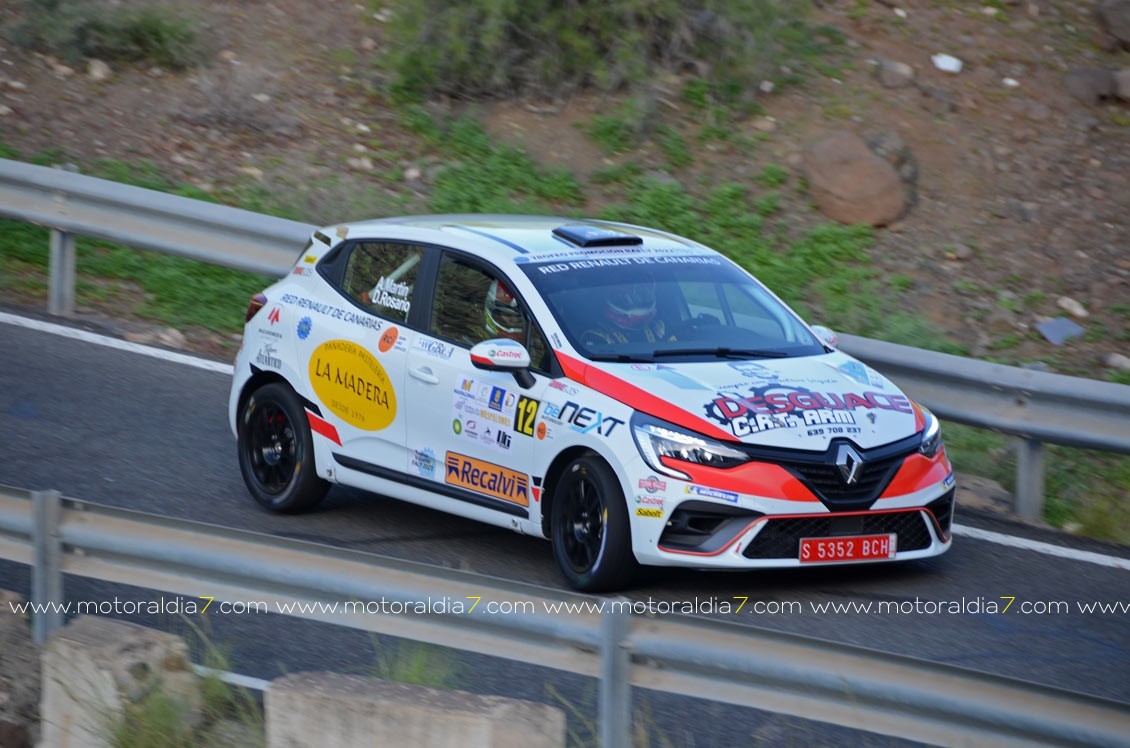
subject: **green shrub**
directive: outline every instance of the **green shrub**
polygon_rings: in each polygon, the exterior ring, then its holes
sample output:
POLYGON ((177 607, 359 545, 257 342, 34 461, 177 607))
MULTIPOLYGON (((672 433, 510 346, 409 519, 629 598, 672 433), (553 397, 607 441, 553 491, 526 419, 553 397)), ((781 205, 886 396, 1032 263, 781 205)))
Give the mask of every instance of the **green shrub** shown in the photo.
POLYGON ((655 100, 646 96, 635 96, 624 99, 609 113, 595 114, 584 127, 588 136, 607 153, 616 154, 628 152, 640 146, 644 140, 655 132, 658 119, 655 100))
POLYGON ((441 94, 463 97, 508 96, 516 94, 561 95, 586 86, 602 90, 643 89, 670 74, 683 74, 689 69, 709 71, 709 75, 684 93, 693 106, 703 107, 709 102, 750 103, 763 79, 782 81, 783 69, 799 75, 840 38, 831 30, 811 27, 805 20, 811 4, 806 0, 620 0, 576 0, 567 4, 551 0, 470 0, 456 4, 447 0, 398 2, 388 27, 390 39, 383 61, 390 71, 394 92, 411 100, 441 94))
POLYGON ((682 168, 690 165, 693 160, 692 152, 685 138, 675 128, 665 127, 659 133, 659 144, 669 164, 675 168, 682 168))
POLYGON ((478 122, 469 116, 447 121, 436 121, 417 108, 412 115, 413 126, 429 144, 453 159, 435 178, 428 204, 429 211, 440 213, 464 213, 487 212, 539 214, 564 212, 581 202, 581 189, 570 172, 564 168, 552 169, 540 167, 526 152, 509 146, 494 144, 478 122))
POLYGON ((87 58, 128 62, 147 61, 172 69, 184 69, 197 63, 203 58, 196 30, 191 21, 164 7, 120 7, 90 0, 24 0, 24 18, 9 28, 11 39, 18 45, 57 56, 72 64, 80 64, 87 58))

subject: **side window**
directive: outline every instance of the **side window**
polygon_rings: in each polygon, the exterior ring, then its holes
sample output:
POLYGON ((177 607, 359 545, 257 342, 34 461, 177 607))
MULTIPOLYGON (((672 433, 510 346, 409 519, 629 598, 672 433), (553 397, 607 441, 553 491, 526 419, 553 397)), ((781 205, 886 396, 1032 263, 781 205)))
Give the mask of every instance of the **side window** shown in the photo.
POLYGON ((424 255, 424 248, 415 245, 387 242, 361 242, 351 249, 343 275, 342 286, 345 293, 375 314, 400 322, 407 322, 419 268, 424 255))
POLYGON ((736 325, 755 332, 768 339, 775 340, 783 340, 785 336, 780 321, 744 287, 726 285, 726 299, 733 313, 736 325))
POLYGON ((445 255, 441 261, 437 278, 431 320, 431 333, 468 347, 488 339, 507 338, 523 343, 529 351, 534 368, 545 369, 548 364, 548 346, 540 329, 527 315, 509 288, 505 280, 480 267, 466 263, 450 255, 445 255))

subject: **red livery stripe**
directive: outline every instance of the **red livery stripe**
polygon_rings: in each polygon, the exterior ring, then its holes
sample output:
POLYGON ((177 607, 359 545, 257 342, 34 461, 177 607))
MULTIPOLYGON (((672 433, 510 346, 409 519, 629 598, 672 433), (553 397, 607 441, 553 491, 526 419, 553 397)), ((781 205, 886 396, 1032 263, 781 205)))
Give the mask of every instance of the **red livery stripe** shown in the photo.
POLYGON ((567 377, 642 412, 716 439, 731 442, 739 441, 732 435, 703 419, 695 416, 644 390, 598 368, 587 364, 560 351, 554 351, 567 377))
POLYGON ((306 411, 310 427, 312 431, 329 439, 339 446, 341 445, 340 438, 335 426, 310 411, 306 411))

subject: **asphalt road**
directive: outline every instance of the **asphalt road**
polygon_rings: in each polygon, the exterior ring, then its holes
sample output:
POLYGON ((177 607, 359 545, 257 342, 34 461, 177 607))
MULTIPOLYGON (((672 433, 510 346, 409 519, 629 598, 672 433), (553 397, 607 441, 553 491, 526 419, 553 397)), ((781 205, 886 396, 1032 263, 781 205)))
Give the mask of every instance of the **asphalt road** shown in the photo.
MULTIPOLYGON (((334 488, 318 512, 298 517, 272 515, 259 508, 244 490, 226 417, 228 375, 0 323, 0 431, 7 439, 0 458, 0 483, 32 489, 59 489, 65 496, 336 545, 564 589, 546 543, 371 494, 334 488)), ((1130 703, 1130 628, 1127 613, 1080 612, 1078 604, 1130 602, 1130 572, 1085 561, 1061 558, 959 535, 951 552, 939 558, 902 565, 744 573, 655 570, 647 573, 629 598, 673 602, 750 598, 742 614, 714 614, 726 620, 813 636, 1039 682, 1130 703), (843 612, 813 606, 897 602, 907 613, 843 612), (757 615, 751 610, 757 601, 801 604, 794 612, 757 615), (1028 607, 1066 603, 1068 611, 1025 614, 1028 607), (1014 597, 1008 612, 985 613, 990 602, 1001 609, 1014 597), (951 604, 965 600, 962 612, 950 612, 951 604), (979 600, 981 612, 969 610, 979 600)), ((364 670, 376 644, 367 635, 297 620, 264 615, 260 621, 221 622, 218 636, 231 638, 233 669, 263 677, 304 669, 364 670)), ((1130 551, 1032 528, 958 508, 958 523, 1123 557, 1130 551)), ((546 676, 535 668, 513 668, 493 682, 485 673, 494 666, 471 660, 472 679, 494 692, 546 676)), ((812 739, 810 724, 771 722, 742 725, 731 739, 723 727, 685 745, 716 745, 763 730, 799 730, 812 739)), ((656 697, 657 713, 683 712, 717 724, 714 706, 656 697)), ((27 590, 26 568, 0 562, 0 586, 27 590)), ((71 598, 118 594, 122 591, 80 580, 67 580, 71 598)), ((578 681, 561 686, 579 701, 592 697, 591 687, 578 681)), ((544 699, 544 690, 526 697, 544 699)))

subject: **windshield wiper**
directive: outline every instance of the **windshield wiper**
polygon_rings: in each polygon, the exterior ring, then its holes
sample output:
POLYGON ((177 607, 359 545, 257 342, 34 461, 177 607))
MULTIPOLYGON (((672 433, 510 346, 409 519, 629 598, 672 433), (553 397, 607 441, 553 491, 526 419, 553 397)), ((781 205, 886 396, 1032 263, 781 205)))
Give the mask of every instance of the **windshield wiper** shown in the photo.
POLYGON ((654 358, 649 356, 625 354, 593 354, 588 356, 589 359, 595 361, 625 363, 654 363, 654 358))
POLYGON ((712 355, 722 358, 784 358, 789 357, 790 353, 774 350, 746 349, 722 347, 714 348, 684 348, 653 351, 653 356, 658 357, 688 355, 712 355))

